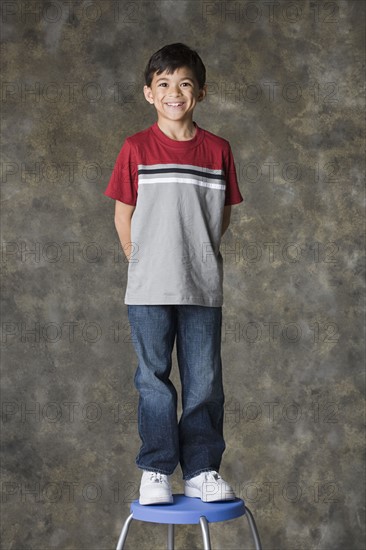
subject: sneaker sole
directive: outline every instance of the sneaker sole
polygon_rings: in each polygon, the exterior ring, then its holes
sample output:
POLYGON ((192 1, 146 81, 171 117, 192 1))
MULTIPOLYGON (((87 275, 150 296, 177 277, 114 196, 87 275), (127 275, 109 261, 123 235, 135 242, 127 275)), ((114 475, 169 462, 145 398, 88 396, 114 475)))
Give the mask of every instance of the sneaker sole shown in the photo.
POLYGON ((188 486, 184 488, 184 492, 185 496, 193 498, 199 498, 204 502, 213 502, 218 501, 235 500, 236 498, 237 497, 233 494, 232 496, 227 495, 225 498, 215 498, 215 495, 210 495, 206 496, 206 498, 203 497, 200 490, 188 486))

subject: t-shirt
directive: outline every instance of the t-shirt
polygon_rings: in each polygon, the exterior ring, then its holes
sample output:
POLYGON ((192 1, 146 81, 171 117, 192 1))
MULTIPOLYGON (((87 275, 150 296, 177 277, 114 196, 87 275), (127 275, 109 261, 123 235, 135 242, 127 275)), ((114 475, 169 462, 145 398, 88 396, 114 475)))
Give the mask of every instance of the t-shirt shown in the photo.
POLYGON ((125 304, 134 305, 152 305, 179 304, 221 307, 223 303, 223 260, 220 250, 221 233, 224 205, 233 205, 244 201, 239 189, 231 147, 228 141, 200 127, 193 121, 196 131, 192 140, 178 141, 167 136, 160 128, 156 122, 151 126, 126 138, 121 149, 104 195, 135 207, 131 220, 131 255, 129 260, 125 304))

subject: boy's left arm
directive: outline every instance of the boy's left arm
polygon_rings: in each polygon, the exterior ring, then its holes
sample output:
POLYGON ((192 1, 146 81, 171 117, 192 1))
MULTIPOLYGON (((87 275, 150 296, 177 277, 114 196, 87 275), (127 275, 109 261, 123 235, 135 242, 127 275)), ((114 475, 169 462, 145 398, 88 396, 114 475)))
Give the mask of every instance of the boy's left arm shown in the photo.
POLYGON ((223 218, 221 232, 221 237, 223 236, 228 227, 230 223, 231 209, 231 205, 225 205, 224 208, 223 218))

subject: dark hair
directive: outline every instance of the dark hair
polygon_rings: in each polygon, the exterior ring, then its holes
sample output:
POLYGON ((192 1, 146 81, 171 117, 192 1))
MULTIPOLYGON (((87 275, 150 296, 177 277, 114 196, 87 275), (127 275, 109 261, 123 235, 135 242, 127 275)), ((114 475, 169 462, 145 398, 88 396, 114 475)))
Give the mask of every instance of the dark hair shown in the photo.
POLYGON ((155 73, 160 74, 166 70, 168 74, 172 74, 175 70, 184 66, 189 67, 192 71, 199 84, 199 89, 202 89, 206 80, 206 69, 198 53, 182 43, 174 43, 163 47, 153 54, 148 62, 144 72, 144 76, 146 85, 151 87, 152 80, 155 73))

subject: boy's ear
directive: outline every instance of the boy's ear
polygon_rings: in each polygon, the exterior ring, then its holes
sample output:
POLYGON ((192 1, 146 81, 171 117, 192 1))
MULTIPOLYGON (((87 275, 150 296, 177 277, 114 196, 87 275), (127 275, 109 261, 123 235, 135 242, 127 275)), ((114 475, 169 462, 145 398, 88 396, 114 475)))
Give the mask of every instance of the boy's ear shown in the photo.
POLYGON ((146 85, 144 85, 143 92, 146 100, 151 104, 153 104, 154 103, 153 96, 151 88, 146 85))
POLYGON ((207 84, 205 84, 202 89, 199 90, 199 92, 198 101, 202 101, 205 97, 207 93, 207 84))

